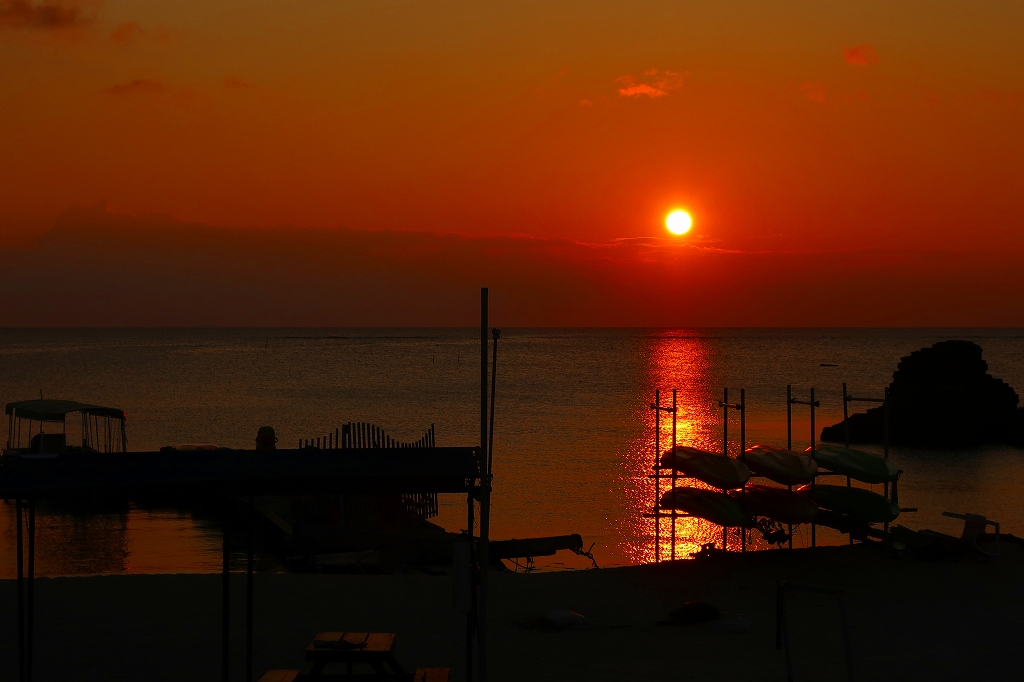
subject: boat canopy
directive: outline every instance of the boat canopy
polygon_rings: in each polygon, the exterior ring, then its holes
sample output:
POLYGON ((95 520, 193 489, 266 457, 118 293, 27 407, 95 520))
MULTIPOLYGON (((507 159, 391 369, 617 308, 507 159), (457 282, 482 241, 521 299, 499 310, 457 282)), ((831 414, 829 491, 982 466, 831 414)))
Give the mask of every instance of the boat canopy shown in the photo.
POLYGON ((6 405, 5 414, 9 415, 13 414, 18 418, 46 422, 64 422, 68 413, 80 412, 90 416, 113 418, 123 421, 127 418, 125 412, 119 408, 98 406, 66 400, 44 399, 37 399, 10 403, 6 405))

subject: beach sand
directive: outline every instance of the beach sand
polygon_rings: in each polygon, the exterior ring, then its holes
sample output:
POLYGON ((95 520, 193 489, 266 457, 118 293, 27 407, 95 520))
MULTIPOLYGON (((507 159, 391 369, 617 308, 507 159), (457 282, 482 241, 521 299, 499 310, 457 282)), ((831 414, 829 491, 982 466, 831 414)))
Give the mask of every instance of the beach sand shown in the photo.
MULTIPOLYGON (((1010 679, 1019 676, 1024 629, 1024 549, 1004 542, 1002 556, 994 562, 963 561, 923 563, 907 557, 894 559, 873 546, 831 547, 790 552, 762 552, 661 565, 531 574, 491 573, 491 666, 493 680, 785 680, 785 657, 775 649, 776 585, 780 579, 845 589, 855 673, 858 680, 923 680, 1010 679), (741 614, 753 625, 749 633, 722 632, 714 623, 668 627, 656 625, 674 606, 696 598, 719 606, 727 621, 741 614), (557 632, 541 626, 540 616, 550 609, 572 609, 589 618, 587 629, 557 632)), ((35 680, 219 680, 220 671, 220 575, 132 575, 37 579, 35 680)), ((255 680, 269 668, 301 667, 303 649, 319 630, 364 630, 397 632, 396 657, 409 671, 419 666, 450 666, 457 680, 463 677, 464 631, 452 605, 451 577, 412 572, 400 575, 335 575, 259 574, 255 581, 255 680)), ((836 680, 846 678, 838 609, 834 596, 793 593, 789 609, 796 680, 836 680)), ((5 616, 0 623, 0 666, 5 680, 17 678, 14 581, 0 581, 5 616)), ((244 575, 232 574, 233 640, 232 679, 242 679, 244 644, 244 575)))

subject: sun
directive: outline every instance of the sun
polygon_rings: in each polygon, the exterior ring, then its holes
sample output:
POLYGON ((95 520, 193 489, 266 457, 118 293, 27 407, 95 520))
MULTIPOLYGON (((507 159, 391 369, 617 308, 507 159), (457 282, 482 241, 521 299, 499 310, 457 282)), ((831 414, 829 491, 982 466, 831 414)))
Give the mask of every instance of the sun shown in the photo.
POLYGON ((676 235, 681 235, 686 233, 691 229, 693 222, 692 218, 689 213, 683 210, 672 210, 665 219, 665 223, 668 231, 676 235))

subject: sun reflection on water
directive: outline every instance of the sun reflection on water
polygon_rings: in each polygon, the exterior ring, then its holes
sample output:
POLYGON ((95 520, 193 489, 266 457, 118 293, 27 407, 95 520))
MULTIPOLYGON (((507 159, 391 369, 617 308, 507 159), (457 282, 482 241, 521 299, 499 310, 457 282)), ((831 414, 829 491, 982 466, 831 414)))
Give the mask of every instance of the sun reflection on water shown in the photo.
MULTIPOLYGON (((709 542, 722 547, 723 531, 721 526, 696 517, 650 518, 656 500, 673 486, 672 474, 662 476, 657 492, 652 477, 657 457, 674 443, 672 412, 653 410, 649 404, 660 398, 661 407, 672 407, 674 398, 676 411, 675 443, 721 453, 723 414, 717 403, 723 397, 714 372, 715 349, 709 340, 697 333, 678 330, 660 334, 651 340, 645 385, 646 393, 639 417, 643 425, 642 435, 631 443, 623 475, 631 514, 627 521, 631 532, 623 534, 622 552, 634 563, 650 563, 658 559, 687 558, 709 542), (673 521, 676 526, 673 543, 673 521)), ((739 434, 738 415, 731 413, 729 452, 735 457, 739 450, 739 434)), ((731 551, 741 549, 742 539, 740 528, 729 528, 726 547, 731 551)), ((758 533, 747 533, 747 549, 763 549, 767 546, 758 533)), ((714 489, 704 483, 680 477, 675 485, 714 489)))

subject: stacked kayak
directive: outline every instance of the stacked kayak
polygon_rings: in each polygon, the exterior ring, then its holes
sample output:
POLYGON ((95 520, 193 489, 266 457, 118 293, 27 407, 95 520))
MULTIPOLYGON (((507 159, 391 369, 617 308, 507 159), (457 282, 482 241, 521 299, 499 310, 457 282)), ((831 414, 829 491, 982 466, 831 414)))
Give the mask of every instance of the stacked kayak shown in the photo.
POLYGON ((759 444, 747 449, 740 457, 741 459, 753 473, 784 485, 798 485, 811 482, 816 474, 818 465, 810 456, 786 449, 772 446, 759 444))
POLYGON ((812 486, 803 486, 799 492, 807 496, 820 507, 834 512, 847 515, 856 520, 869 523, 887 523, 896 519, 900 513, 899 506, 884 496, 869 490, 861 488, 833 485, 819 485, 812 486))
POLYGON ((817 447, 811 455, 819 466, 835 473, 848 476, 852 479, 871 484, 883 483, 893 481, 898 477, 898 470, 892 462, 881 456, 855 449, 837 445, 822 445, 817 447))
POLYGON ((677 446, 664 453, 660 461, 661 467, 675 470, 716 488, 723 489, 742 488, 750 478, 750 469, 742 462, 724 455, 705 451, 687 446, 677 446))
POLYGON ((677 487, 665 492, 660 501, 661 509, 675 509, 726 527, 752 526, 752 519, 740 503, 725 493, 688 487, 677 487))
POLYGON ((741 491, 730 491, 729 495, 736 499, 750 516, 762 516, 780 522, 794 525, 813 522, 818 513, 818 504, 808 496, 787 489, 761 485, 748 485, 741 491))

